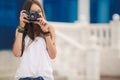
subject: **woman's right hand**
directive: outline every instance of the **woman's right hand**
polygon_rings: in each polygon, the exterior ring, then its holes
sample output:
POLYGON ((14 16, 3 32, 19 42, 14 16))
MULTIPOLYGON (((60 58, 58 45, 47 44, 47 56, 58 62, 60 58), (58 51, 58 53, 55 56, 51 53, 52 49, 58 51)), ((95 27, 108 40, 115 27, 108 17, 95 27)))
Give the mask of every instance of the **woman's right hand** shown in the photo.
POLYGON ((30 22, 26 19, 28 19, 28 15, 24 12, 26 12, 26 10, 22 10, 20 13, 20 22, 19 26, 24 27, 26 23, 28 23, 30 22))

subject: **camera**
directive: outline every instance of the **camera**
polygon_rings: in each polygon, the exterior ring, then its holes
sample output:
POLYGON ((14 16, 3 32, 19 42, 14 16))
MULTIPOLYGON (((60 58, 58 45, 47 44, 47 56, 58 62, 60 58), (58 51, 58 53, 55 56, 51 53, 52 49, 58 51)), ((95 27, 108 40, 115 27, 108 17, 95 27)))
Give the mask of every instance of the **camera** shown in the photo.
POLYGON ((26 19, 30 22, 33 22, 38 21, 40 20, 36 20, 41 17, 42 16, 40 16, 38 11, 27 11, 25 13, 28 15, 28 19, 26 19))

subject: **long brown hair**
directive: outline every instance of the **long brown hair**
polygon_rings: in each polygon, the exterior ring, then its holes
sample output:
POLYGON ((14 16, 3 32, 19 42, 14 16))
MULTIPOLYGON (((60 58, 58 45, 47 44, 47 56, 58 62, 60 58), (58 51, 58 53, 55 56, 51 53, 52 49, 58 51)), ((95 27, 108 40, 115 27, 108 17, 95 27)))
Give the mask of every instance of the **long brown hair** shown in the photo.
MULTIPOLYGON (((23 33, 22 44, 22 50, 21 57, 23 55, 24 47, 25 47, 25 43, 24 39, 26 35, 28 35, 32 41, 33 40, 35 39, 35 34, 37 36, 41 36, 43 33, 40 27, 39 26, 39 25, 31 23, 26 23, 25 28, 24 26, 25 30, 25 33, 23 33)), ((31 6, 34 4, 38 5, 41 9, 43 17, 46 19, 45 16, 43 9, 39 1, 37 0, 26 0, 23 6, 22 10, 30 11, 31 6)))

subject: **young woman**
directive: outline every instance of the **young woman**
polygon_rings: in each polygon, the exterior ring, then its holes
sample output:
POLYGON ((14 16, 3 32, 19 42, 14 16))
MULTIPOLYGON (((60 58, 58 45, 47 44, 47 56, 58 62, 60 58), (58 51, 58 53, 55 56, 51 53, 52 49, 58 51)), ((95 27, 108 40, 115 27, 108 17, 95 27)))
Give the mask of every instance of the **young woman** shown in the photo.
POLYGON ((53 26, 51 25, 46 21, 44 12, 39 2, 40 1, 34 0, 26 0, 23 6, 23 9, 20 14, 20 23, 16 30, 16 36, 15 41, 13 47, 13 52, 16 57, 20 57, 20 64, 17 70, 15 78, 17 79, 15 80, 53 80, 52 70, 51 63, 51 59, 54 59, 56 56, 55 36, 55 31, 53 26), (24 13, 27 11, 37 11, 41 17, 37 19, 39 21, 31 22, 28 19, 28 14, 24 13))

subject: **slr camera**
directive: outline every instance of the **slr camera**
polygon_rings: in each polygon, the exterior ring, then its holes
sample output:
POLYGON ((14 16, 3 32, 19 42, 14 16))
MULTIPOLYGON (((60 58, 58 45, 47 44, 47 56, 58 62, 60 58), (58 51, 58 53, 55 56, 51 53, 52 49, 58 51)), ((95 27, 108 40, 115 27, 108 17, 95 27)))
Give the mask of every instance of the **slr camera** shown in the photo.
POLYGON ((41 17, 42 16, 40 16, 38 11, 27 11, 25 13, 28 15, 28 19, 26 19, 30 22, 33 22, 38 21, 40 20, 36 20, 41 17))

